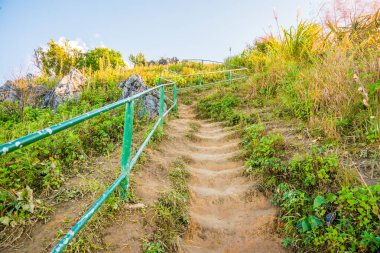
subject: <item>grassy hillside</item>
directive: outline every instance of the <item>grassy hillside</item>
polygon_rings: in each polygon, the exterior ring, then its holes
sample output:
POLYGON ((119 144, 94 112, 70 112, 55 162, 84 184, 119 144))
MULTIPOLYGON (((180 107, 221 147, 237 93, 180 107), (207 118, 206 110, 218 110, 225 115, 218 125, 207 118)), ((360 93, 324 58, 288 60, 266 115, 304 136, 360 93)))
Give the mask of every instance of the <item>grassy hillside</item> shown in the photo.
MULTIPOLYGON (((288 117, 284 118, 278 117, 277 104, 265 102, 259 97, 251 99, 247 94, 251 88, 251 84, 240 84, 232 87, 226 87, 211 94, 200 100, 197 105, 199 116, 225 122, 242 130, 242 135, 246 168, 245 175, 254 178, 260 182, 257 189, 271 197, 273 202, 280 210, 277 230, 284 238, 283 245, 299 252, 375 252, 380 246, 379 228, 380 222, 379 208, 380 200, 379 175, 373 185, 369 185, 363 180, 361 173, 354 165, 354 161, 359 158, 345 149, 345 144, 323 138, 313 138, 307 134, 310 129, 301 121, 288 117)), ((369 159, 378 164, 379 158, 375 157, 369 159)), ((376 154, 376 150, 370 150, 376 154)))
POLYGON ((249 95, 253 97, 259 96, 265 99, 275 99, 282 110, 282 114, 302 119, 311 127, 327 138, 341 140, 352 140, 373 143, 379 141, 379 127, 380 55, 379 47, 380 41, 379 23, 380 21, 379 10, 374 10, 369 14, 351 18, 346 25, 326 19, 325 24, 300 21, 298 25, 287 30, 283 29, 278 36, 270 35, 258 40, 240 55, 228 60, 247 67, 251 70, 252 76, 249 81, 251 88, 249 95))
MULTIPOLYGON (((120 144, 123 135, 124 113, 124 108, 120 107, 36 143, 6 155, 0 157, 0 212, 1 226, 16 226, 47 217, 46 210, 48 204, 45 199, 54 192, 61 191, 61 186, 71 177, 75 176, 82 168, 83 163, 100 155, 110 153, 120 144)), ((221 65, 188 62, 168 65, 138 66, 132 69, 106 67, 93 71, 89 68, 80 69, 88 80, 79 100, 73 100, 61 105, 55 110, 48 108, 43 109, 30 106, 5 102, 0 103, 0 143, 4 143, 69 119, 89 111, 114 102, 121 96, 121 89, 117 87, 120 81, 126 79, 133 74, 140 74, 149 87, 157 85, 159 76, 170 77, 178 82, 179 88, 190 82, 197 83, 198 75, 187 79, 175 77, 176 73, 191 74, 220 69, 221 65)), ((23 79, 17 80, 16 85, 27 82, 32 85, 40 84, 52 89, 59 81, 59 77, 55 78, 45 75, 35 77, 31 80, 23 79)), ((153 123, 147 119, 135 118, 134 134, 142 136, 153 123)), ((202 81, 207 82, 219 78, 219 74, 215 73, 204 77, 202 81)), ((26 86, 19 85, 23 95, 28 96, 26 86)), ((136 139, 134 145, 138 145, 140 140, 136 139)))
POLYGON ((247 167, 246 175, 261 180, 258 190, 268 194, 280 211, 279 216, 278 230, 283 236, 285 246, 300 252, 377 252, 380 247, 380 184, 380 130, 380 49, 380 21, 379 10, 373 10, 366 14, 352 18, 344 24, 326 19, 324 24, 300 21, 296 27, 284 29, 277 35, 269 35, 258 40, 238 56, 228 59, 228 62, 247 66, 251 73, 248 82, 218 90, 198 102, 197 109, 200 116, 226 122, 241 127, 247 167))

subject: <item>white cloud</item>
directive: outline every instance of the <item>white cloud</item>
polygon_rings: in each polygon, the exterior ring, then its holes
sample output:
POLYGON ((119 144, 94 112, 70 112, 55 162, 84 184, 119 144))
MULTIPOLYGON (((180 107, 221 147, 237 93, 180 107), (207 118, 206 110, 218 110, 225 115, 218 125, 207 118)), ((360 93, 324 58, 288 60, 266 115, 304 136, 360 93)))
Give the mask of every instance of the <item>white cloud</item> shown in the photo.
POLYGON ((77 49, 83 52, 87 51, 88 50, 88 46, 87 45, 82 39, 78 38, 75 40, 69 40, 64 37, 60 37, 57 43, 62 46, 62 44, 63 46, 65 41, 68 41, 70 47, 77 49))
POLYGON ((94 36, 96 38, 100 38, 101 36, 101 34, 99 33, 95 33, 94 36))
MULTIPOLYGON (((60 46, 64 46, 64 44, 67 40, 70 47, 73 48, 80 50, 81 52, 85 52, 92 49, 99 47, 101 48, 105 48, 108 46, 99 38, 95 39, 96 40, 90 38, 90 39, 87 44, 84 40, 80 39, 82 38, 77 38, 74 40, 67 39, 66 37, 62 36, 57 40, 54 41, 60 46)), ((49 50, 48 49, 48 43, 44 44, 39 46, 45 51, 49 50)), ((98 32, 94 36, 95 38, 98 34, 100 38, 101 36, 98 32)))
POLYGON ((106 46, 104 42, 102 41, 101 40, 99 46, 96 47, 106 48, 106 46))

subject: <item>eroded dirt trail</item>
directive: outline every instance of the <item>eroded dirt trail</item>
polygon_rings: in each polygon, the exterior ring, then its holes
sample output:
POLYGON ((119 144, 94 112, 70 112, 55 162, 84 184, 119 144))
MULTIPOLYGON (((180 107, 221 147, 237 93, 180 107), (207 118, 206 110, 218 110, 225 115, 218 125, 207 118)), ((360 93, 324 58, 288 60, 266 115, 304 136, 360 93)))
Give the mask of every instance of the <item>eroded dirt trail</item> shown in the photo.
MULTIPOLYGON (((283 252, 280 240, 273 233, 274 220, 276 215, 276 210, 264 196, 255 189, 255 183, 242 175, 244 168, 244 162, 238 157, 241 152, 239 142, 235 132, 230 128, 223 128, 221 124, 197 120, 199 131, 193 136, 193 140, 187 145, 192 161, 188 166, 191 177, 189 188, 191 193, 190 220, 190 227, 182 243, 181 248, 185 252, 283 252)), ((190 106, 179 111, 182 118, 196 118, 190 106)))

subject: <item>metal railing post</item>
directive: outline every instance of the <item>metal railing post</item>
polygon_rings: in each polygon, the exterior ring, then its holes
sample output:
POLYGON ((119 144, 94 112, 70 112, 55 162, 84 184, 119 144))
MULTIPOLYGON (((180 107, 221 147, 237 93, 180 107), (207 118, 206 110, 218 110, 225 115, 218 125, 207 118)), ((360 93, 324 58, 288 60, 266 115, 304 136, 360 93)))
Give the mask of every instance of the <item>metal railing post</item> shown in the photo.
POLYGON ((202 85, 202 75, 201 72, 198 76, 198 84, 200 88, 202 85))
POLYGON ((173 94, 174 108, 173 107, 174 112, 177 112, 178 110, 177 95, 177 86, 175 82, 173 90, 173 94))
MULTIPOLYGON (((133 100, 131 101, 126 103, 125 116, 124 124, 123 141, 122 148, 121 169, 121 173, 125 172, 129 170, 129 164, 131 156, 131 152, 132 138, 133 130, 134 106, 134 102, 133 100)), ((129 185, 129 172, 126 177, 120 182, 121 192, 121 196, 124 200, 126 198, 129 185)))
POLYGON ((231 85, 232 81, 232 72, 230 71, 229 70, 228 75, 229 82, 231 85))
MULTIPOLYGON (((164 111, 164 101, 165 103, 164 98, 165 94, 164 87, 162 86, 158 89, 160 90, 160 94, 159 111, 159 116, 161 120, 160 125, 161 130, 162 130, 164 122, 164 117, 163 119, 164 111)), ((158 86, 162 85, 161 84, 161 78, 159 78, 158 82, 158 86)))

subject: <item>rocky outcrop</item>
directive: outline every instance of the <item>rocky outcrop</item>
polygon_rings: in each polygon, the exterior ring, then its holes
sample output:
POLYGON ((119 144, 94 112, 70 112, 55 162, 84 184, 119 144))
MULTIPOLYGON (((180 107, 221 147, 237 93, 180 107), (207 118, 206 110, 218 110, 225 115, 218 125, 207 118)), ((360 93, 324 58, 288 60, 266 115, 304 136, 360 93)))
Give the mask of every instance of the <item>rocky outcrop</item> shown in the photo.
POLYGON ((22 89, 10 81, 7 81, 4 85, 0 87, 0 102, 6 102, 6 101, 14 103, 19 103, 20 106, 30 106, 34 107, 39 106, 43 97, 49 93, 49 89, 42 85, 38 85, 34 86, 30 83, 26 85, 26 87, 22 89))
POLYGON ((6 81, 6 83, 1 86, 0 87, 0 102, 4 102, 8 101, 13 103, 17 103, 20 102, 21 98, 21 90, 17 87, 10 81, 6 81))
MULTIPOLYGON (((159 101, 160 95, 158 91, 154 90, 136 100, 137 102, 137 112, 139 117, 146 115, 151 119, 156 118, 159 114, 159 101)), ((142 92, 148 89, 141 76, 134 74, 126 80, 120 82, 119 87, 122 88, 122 95, 119 100, 127 98, 134 95, 142 92)), ((165 105, 165 111, 166 109, 166 103, 165 105)))
POLYGON ((47 107, 50 106, 54 108, 58 108, 58 105, 71 99, 79 99, 81 93, 85 85, 86 81, 85 76, 81 74, 81 72, 76 69, 72 69, 66 76, 64 76, 61 80, 56 87, 43 98, 43 107, 47 107))
POLYGON ((39 85, 33 86, 29 85, 28 87, 27 94, 26 105, 34 107, 41 107, 43 103, 46 96, 50 93, 50 89, 47 87, 43 85, 39 85))

